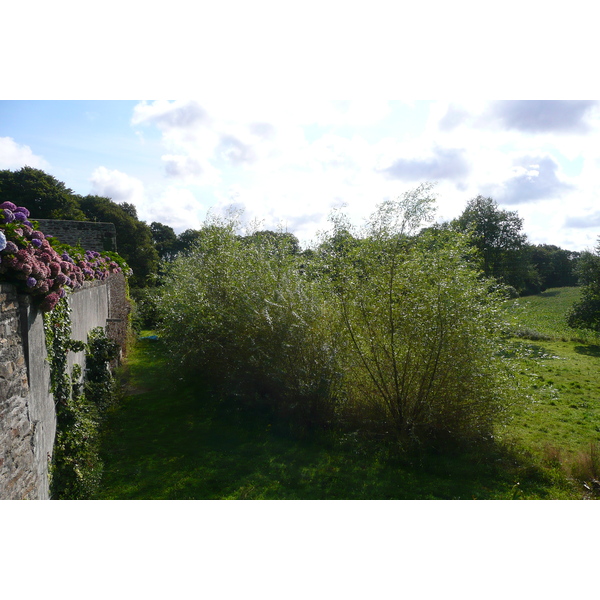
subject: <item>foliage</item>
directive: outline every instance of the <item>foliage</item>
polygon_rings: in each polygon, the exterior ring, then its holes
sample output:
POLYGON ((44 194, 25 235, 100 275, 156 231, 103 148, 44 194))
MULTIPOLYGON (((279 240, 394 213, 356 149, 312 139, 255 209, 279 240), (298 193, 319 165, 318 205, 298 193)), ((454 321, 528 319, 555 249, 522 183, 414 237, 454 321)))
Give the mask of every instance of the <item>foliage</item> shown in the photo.
POLYGON ((575 304, 568 315, 568 324, 572 327, 590 329, 600 333, 600 240, 594 252, 584 252, 580 257, 577 270, 580 282, 583 287, 580 301, 575 304))
POLYGON ((536 294, 549 288, 571 287, 577 285, 577 278, 575 267, 580 253, 562 249, 554 245, 542 244, 537 245, 526 245, 531 262, 539 274, 540 288, 536 292, 536 294))
POLYGON ((159 293, 161 332, 172 362, 184 378, 200 371, 217 389, 227 390, 243 402, 261 401, 307 427, 325 423, 374 429, 399 439, 444 437, 488 438, 512 388, 503 371, 506 366, 498 351, 500 294, 490 292, 490 283, 480 279, 468 260, 471 253, 463 237, 455 233, 417 238, 413 234, 433 215, 433 201, 427 184, 395 201, 383 202, 364 231, 355 236, 343 216, 334 217, 333 232, 325 235, 313 256, 295 254, 292 239, 267 235, 238 236, 239 216, 209 220, 190 253, 173 261, 159 293))
POLYGON ((161 260, 169 260, 173 258, 177 251, 177 246, 178 238, 173 228, 158 222, 152 222, 150 226, 152 241, 161 260))
POLYGON ((175 246, 177 255, 178 253, 186 254, 190 252, 191 250, 201 238, 206 227, 201 230, 187 229, 177 236, 177 241, 175 246))
POLYGON ((287 239, 258 235, 245 240, 236 234, 240 216, 235 214, 226 219, 210 217, 189 254, 179 256, 170 267, 159 295, 159 308, 162 320, 161 333, 174 364, 185 375, 202 370, 216 387, 227 390, 246 401, 261 400, 283 413, 294 413, 297 421, 305 424, 328 419, 335 380, 332 332, 325 325, 318 286, 303 279, 287 239))
POLYGON ((131 294, 130 301, 132 305, 131 320, 131 324, 134 331, 138 332, 144 329, 155 329, 160 321, 160 309, 158 305, 158 299, 161 291, 155 287, 146 287, 144 288, 135 288, 130 291, 131 294))
POLYGON ((380 206, 359 236, 348 236, 349 224, 343 219, 335 219, 331 240, 360 238, 360 243, 345 244, 344 251, 326 257, 331 261, 330 293, 336 314, 343 325, 341 329, 346 401, 351 409, 376 421, 402 439, 416 438, 426 440, 441 436, 456 438, 481 438, 492 435, 494 422, 500 413, 512 387, 504 372, 506 366, 499 353, 501 295, 490 292, 490 282, 480 279, 469 263, 470 250, 464 237, 450 232, 413 237, 418 228, 433 217, 433 201, 429 186, 422 186, 397 201, 387 201, 380 206))
POLYGON ((110 366, 119 357, 119 344, 107 338, 102 327, 97 327, 89 332, 86 346, 85 367, 85 382, 84 387, 87 400, 97 406, 101 414, 108 408, 116 393, 116 384, 110 366))
POLYGON ((258 231, 255 231, 244 238, 244 241, 251 244, 256 243, 260 244, 266 247, 270 245, 274 247, 284 248, 291 254, 298 254, 300 251, 300 245, 296 236, 288 232, 267 230, 262 230, 258 231))
POLYGON ((526 288, 528 279, 536 279, 536 274, 527 255, 524 251, 526 237, 522 232, 523 221, 516 212, 501 210, 493 199, 478 196, 469 202, 461 215, 452 222, 452 227, 458 231, 465 233, 471 233, 472 244, 478 249, 482 264, 482 269, 486 277, 494 277, 522 292, 526 288))
POLYGON ((52 176, 41 170, 26 166, 18 171, 0 170, 0 189, 3 199, 11 202, 18 206, 26 206, 30 208, 33 219, 87 220, 85 215, 80 208, 72 190, 52 176))
POLYGON ((44 311, 52 310, 64 295, 66 289, 79 289, 85 280, 104 279, 112 272, 121 272, 120 259, 113 254, 114 260, 95 252, 78 250, 51 242, 41 231, 37 230, 38 223, 29 221, 29 211, 26 207, 16 206, 11 201, 4 201, 0 206, 0 279, 16 284, 20 292, 30 294, 39 301, 40 308, 44 311))
POLYGON ((151 283, 154 275, 157 271, 159 258, 157 250, 153 243, 151 229, 146 223, 138 220, 135 207, 116 204, 108 198, 90 195, 78 198, 81 208, 90 220, 105 222, 111 222, 115 224, 118 251, 125 259, 133 272, 131 279, 131 287, 143 287, 151 283))
POLYGON ((107 363, 116 357, 116 344, 106 339, 100 327, 90 332, 87 344, 71 339, 70 309, 66 298, 62 298, 52 312, 44 313, 44 325, 48 358, 50 364, 51 388, 56 407, 57 430, 52 459, 50 491, 52 499, 88 499, 97 489, 102 475, 102 463, 98 454, 99 443, 98 430, 102 412, 109 403, 114 393, 111 375, 107 363), (75 364, 70 375, 68 367, 68 353, 86 351, 86 366, 85 381, 81 380, 81 367, 75 364))

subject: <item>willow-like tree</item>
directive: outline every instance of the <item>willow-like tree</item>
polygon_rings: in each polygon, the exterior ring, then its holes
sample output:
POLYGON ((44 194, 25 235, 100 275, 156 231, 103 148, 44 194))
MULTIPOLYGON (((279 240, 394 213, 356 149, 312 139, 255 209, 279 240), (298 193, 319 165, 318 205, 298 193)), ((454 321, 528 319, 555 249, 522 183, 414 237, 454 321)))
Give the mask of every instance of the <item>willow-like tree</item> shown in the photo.
MULTIPOLYGON (((492 435, 496 420, 503 410, 511 388, 508 366, 498 351, 501 327, 500 306, 502 298, 490 291, 490 281, 482 280, 473 266, 468 238, 452 231, 432 231, 416 237, 417 230, 433 218, 434 204, 430 185, 424 185, 396 200, 382 203, 363 230, 355 233, 354 238, 362 240, 348 251, 337 255, 331 281, 331 298, 342 325, 339 346, 343 351, 343 362, 346 406, 362 418, 392 432, 401 439, 429 439, 440 436, 480 438, 492 435)), ((334 220, 331 240, 352 229, 348 221, 338 216, 334 220)))

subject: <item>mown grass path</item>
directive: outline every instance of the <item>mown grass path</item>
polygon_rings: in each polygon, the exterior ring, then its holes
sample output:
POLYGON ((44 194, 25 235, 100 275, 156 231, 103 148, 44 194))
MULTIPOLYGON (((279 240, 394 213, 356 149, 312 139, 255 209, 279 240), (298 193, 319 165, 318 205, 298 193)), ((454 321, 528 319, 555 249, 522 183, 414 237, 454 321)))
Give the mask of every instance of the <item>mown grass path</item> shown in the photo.
POLYGON ((196 381, 193 385, 176 384, 166 373, 159 342, 141 340, 131 354, 123 378, 123 398, 109 413, 103 432, 102 456, 105 466, 103 481, 96 499, 460 499, 569 498, 578 496, 563 480, 541 471, 518 456, 498 451, 456 454, 441 453, 407 457, 389 448, 372 443, 360 443, 352 436, 325 434, 303 437, 295 435, 285 426, 272 421, 269 416, 240 411, 209 396, 196 381))

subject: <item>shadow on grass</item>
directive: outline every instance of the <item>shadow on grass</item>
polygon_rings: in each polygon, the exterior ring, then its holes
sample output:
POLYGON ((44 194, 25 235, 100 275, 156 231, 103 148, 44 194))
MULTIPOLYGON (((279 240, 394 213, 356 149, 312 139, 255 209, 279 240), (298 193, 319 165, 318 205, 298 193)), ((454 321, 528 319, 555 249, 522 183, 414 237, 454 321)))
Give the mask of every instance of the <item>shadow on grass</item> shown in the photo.
POLYGON ((516 454, 493 446, 485 451, 441 452, 402 454, 392 446, 357 436, 324 431, 302 437, 264 412, 242 410, 232 404, 212 397, 196 381, 194 385, 175 384, 167 378, 158 345, 140 342, 128 370, 127 393, 109 415, 103 431, 102 452, 106 472, 97 499, 482 499, 541 498, 550 497, 552 484, 546 476, 516 454))
POLYGON ((555 297, 560 295, 561 294, 561 290, 552 290, 550 291, 545 291, 540 293, 539 296, 544 297, 555 297))
POLYGON ((577 346, 573 349, 578 353, 594 357, 600 357, 600 346, 596 345, 588 345, 586 346, 577 346))

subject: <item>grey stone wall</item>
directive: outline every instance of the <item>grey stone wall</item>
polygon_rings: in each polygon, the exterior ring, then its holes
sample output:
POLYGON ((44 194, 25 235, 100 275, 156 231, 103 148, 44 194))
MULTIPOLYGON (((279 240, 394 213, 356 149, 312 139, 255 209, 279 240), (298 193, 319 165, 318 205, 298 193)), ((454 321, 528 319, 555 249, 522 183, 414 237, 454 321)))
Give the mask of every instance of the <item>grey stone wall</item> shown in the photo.
POLYGON ((20 308, 15 288, 7 284, 0 284, 0 499, 9 499, 30 498, 34 499, 47 497, 47 491, 36 464, 36 453, 34 447, 34 441, 36 422, 31 413, 30 407, 33 400, 30 396, 20 314, 20 308))
POLYGON ((46 235, 55 237, 61 242, 73 246, 79 245, 87 250, 91 250, 99 252, 108 251, 117 252, 116 237, 116 231, 114 223, 107 223, 79 221, 37 219, 40 229, 46 235))
MULTIPOLYGON (((42 315, 27 295, 17 295, 15 286, 0 282, 0 499, 49 499, 48 467, 52 454, 56 430, 56 417, 53 397, 50 391, 50 373, 46 350, 42 315)), ((122 274, 114 274, 103 282, 86 282, 83 288, 73 293, 70 298, 73 339, 87 341, 88 331, 99 326, 105 328, 106 334, 125 348, 128 304, 125 295, 125 281, 122 274)), ((69 355, 70 368, 76 363, 84 367, 84 352, 69 355)))

